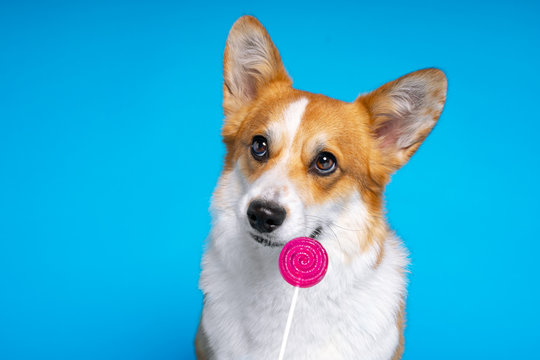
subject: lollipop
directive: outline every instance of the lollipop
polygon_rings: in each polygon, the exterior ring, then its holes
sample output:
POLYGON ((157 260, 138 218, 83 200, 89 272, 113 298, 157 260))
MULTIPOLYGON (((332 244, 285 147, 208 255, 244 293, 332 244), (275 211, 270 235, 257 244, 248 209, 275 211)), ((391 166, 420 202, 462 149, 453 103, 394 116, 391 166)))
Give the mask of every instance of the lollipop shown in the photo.
POLYGON ((304 288, 314 286, 322 280, 326 272, 328 264, 328 256, 323 246, 317 241, 313 239, 305 237, 300 237, 289 241, 283 248, 280 254, 279 261, 279 269, 284 279, 290 284, 297 287, 304 288))
POLYGON ((328 256, 323 246, 317 241, 313 239, 305 237, 299 237, 288 242, 283 248, 280 254, 279 261, 279 267, 281 274, 286 281, 295 287, 295 289, 289 312, 279 356, 279 360, 282 360, 284 355, 291 324, 298 296, 299 288, 305 288, 313 286, 317 284, 324 278, 328 265, 328 256))

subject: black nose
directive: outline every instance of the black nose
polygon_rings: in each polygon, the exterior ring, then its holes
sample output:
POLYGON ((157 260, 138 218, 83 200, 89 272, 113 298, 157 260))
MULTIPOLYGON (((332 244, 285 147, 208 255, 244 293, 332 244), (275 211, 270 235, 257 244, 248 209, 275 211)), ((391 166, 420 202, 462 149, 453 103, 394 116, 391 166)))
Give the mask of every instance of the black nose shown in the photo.
POLYGON ((286 217, 286 210, 275 202, 259 200, 255 200, 250 203, 247 211, 247 215, 251 226, 255 229, 262 233, 268 233, 273 231, 283 223, 286 217))

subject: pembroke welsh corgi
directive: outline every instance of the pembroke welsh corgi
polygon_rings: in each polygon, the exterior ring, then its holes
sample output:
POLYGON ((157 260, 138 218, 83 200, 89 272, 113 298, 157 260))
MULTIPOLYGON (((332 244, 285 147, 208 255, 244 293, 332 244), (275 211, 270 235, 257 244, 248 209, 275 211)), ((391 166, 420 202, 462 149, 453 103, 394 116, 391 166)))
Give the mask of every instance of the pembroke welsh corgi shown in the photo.
POLYGON ((255 17, 243 16, 234 24, 227 39, 224 57, 223 105, 225 117, 222 133, 226 149, 224 169, 213 196, 211 207, 213 222, 202 264, 200 287, 204 295, 203 311, 195 342, 197 359, 277 359, 293 291, 283 279, 278 268, 278 258, 283 245, 293 238, 307 236, 318 240, 327 250, 329 261, 326 277, 317 285, 300 292, 285 354, 285 359, 350 359, 377 360, 400 359, 402 355, 408 252, 386 223, 383 200, 384 189, 392 173, 404 165, 430 132, 439 118, 445 102, 447 82, 444 73, 437 69, 426 69, 410 73, 348 103, 320 95, 294 89, 277 50, 265 29, 255 17))

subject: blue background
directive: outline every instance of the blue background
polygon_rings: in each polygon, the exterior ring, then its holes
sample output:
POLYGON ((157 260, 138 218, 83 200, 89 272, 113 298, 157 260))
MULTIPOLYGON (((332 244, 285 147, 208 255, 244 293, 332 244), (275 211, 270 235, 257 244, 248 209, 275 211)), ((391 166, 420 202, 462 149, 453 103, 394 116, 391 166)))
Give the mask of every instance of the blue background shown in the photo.
POLYGON ((438 126, 408 165, 395 175, 387 190, 388 218, 412 253, 405 359, 537 359, 540 334, 538 203, 539 150, 538 87, 540 83, 540 4, 532 1, 372 2, 365 3, 269 1, 198 3, 97 1, 93 2, 17 2, 0 4, 0 359, 193 359, 192 343, 203 298, 197 287, 199 263, 210 220, 207 209, 225 152, 219 137, 221 122, 221 60, 227 33, 234 20, 244 14, 257 15, 272 35, 297 88, 326 94, 346 101, 406 73, 429 66, 441 67, 450 79, 447 104, 438 126))

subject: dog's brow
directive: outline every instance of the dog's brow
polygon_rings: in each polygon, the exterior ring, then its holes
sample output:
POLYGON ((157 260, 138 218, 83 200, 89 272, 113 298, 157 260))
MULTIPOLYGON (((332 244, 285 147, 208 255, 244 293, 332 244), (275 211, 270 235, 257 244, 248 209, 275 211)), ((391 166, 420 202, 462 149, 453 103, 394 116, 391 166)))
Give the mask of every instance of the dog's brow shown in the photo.
POLYGON ((327 141, 328 139, 326 135, 322 133, 320 133, 312 137, 306 144, 306 148, 305 146, 306 153, 313 155, 315 155, 325 150, 328 150, 329 146, 327 141))

